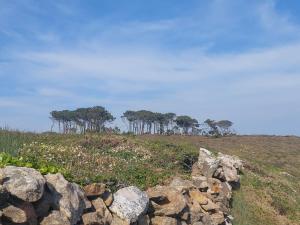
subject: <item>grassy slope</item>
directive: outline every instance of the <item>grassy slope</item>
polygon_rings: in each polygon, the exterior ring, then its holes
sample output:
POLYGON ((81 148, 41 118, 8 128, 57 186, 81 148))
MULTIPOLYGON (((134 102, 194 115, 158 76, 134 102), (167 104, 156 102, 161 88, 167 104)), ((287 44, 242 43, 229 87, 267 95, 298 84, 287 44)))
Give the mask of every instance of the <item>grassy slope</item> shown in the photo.
MULTIPOLYGON (((217 152, 219 151, 223 153, 235 155, 246 161, 244 174, 242 177, 242 184, 241 189, 234 194, 233 209, 233 213, 236 219, 235 225, 275 225, 300 224, 300 137, 294 137, 255 136, 236 136, 213 139, 215 138, 197 137, 164 137, 164 139, 173 143, 189 143, 198 147, 202 146, 217 152)), ((145 137, 149 140, 162 139, 159 137, 145 137)))
POLYGON ((142 188, 165 182, 174 175, 189 176, 188 166, 197 156, 199 146, 205 147, 214 151, 237 155, 246 162, 241 189, 234 194, 233 209, 236 225, 277 225, 296 224, 300 219, 300 138, 294 137, 248 136, 241 136, 218 138, 171 136, 144 136, 140 137, 108 135, 90 135, 86 136, 46 134, 39 135, 0 131, 0 151, 7 151, 18 156, 23 156, 26 160, 56 165, 65 168, 71 175, 69 179, 83 184, 93 181, 104 181, 109 183, 113 188, 119 185, 135 184, 142 188))

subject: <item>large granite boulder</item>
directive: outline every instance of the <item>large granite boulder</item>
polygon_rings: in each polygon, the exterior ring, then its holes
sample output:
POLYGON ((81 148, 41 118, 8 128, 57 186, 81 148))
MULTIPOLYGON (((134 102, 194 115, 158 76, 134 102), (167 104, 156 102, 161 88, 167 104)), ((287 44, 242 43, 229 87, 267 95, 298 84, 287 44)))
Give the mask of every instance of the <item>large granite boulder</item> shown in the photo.
POLYGON ((79 221, 84 210, 87 206, 87 200, 83 192, 77 184, 68 182, 60 173, 56 174, 49 174, 45 176, 47 182, 47 186, 49 189, 52 196, 53 202, 55 209, 59 210, 64 216, 68 218, 71 224, 75 224, 79 221))
POLYGON ((147 209, 148 209, 149 199, 146 193, 134 186, 129 186, 131 187, 126 187, 119 190, 114 194, 114 200, 109 208, 113 213, 117 214, 120 218, 125 220, 131 223, 137 221, 139 217, 145 213, 146 213, 147 209))
POLYGON ((44 190, 45 180, 43 176, 39 172, 34 169, 30 168, 10 166, 8 166, 2 169, 1 169, 4 177, 2 181, 4 188, 12 195, 22 200, 29 202, 34 202, 38 200, 42 197, 44 190))

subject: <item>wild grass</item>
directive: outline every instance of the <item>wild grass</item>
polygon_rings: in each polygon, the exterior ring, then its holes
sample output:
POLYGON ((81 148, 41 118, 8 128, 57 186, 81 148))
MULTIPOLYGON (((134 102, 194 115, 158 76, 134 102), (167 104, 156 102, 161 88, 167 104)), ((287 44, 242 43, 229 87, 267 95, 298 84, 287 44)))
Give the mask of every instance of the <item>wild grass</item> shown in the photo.
POLYGON ((9 153, 13 155, 16 155, 23 145, 25 143, 27 143, 31 141, 32 140, 34 140, 36 135, 32 133, 27 133, 16 131, 8 131, 4 129, 0 129, 0 151, 3 152, 9 153))
POLYGON ((10 153, 17 157, 22 157, 23 160, 30 163, 34 162, 34 168, 45 168, 45 165, 50 165, 60 169, 63 168, 68 179, 75 182, 82 184, 93 182, 103 182, 107 183, 114 189, 120 186, 129 185, 136 185, 143 189, 157 184, 161 184, 165 182, 174 175, 179 175, 188 176, 188 159, 197 156, 197 148, 179 144, 175 145, 162 141, 144 141, 136 139, 135 136, 90 134, 86 135, 65 135, 49 133, 47 134, 37 134, 13 132, 1 132, 0 139, 6 141, 0 142, 0 149, 5 152, 10 153))

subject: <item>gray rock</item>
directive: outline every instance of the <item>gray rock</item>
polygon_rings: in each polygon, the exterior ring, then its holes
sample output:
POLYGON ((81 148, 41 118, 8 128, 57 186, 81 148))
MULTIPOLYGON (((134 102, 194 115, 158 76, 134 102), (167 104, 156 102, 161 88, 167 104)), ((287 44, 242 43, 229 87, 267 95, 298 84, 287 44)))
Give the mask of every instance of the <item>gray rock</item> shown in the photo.
POLYGON ((42 197, 44 190, 45 180, 43 176, 37 171, 31 168, 19 167, 12 166, 8 166, 2 169, 5 177, 3 183, 3 187, 11 194, 22 200, 29 202, 34 202, 38 200, 42 197))
POLYGON ((209 199, 208 198, 208 203, 205 205, 201 205, 202 208, 206 211, 210 211, 219 209, 219 206, 209 199))
POLYGON ((42 218, 48 215, 50 211, 50 209, 55 207, 54 202, 54 198, 53 200, 51 193, 50 195, 49 191, 45 190, 43 195, 41 199, 36 202, 33 203, 34 208, 38 218, 42 218))
POLYGON ((110 208, 111 211, 116 214, 121 218, 129 222, 136 222, 140 216, 144 214, 147 210, 148 209, 149 199, 146 193, 134 186, 130 186, 130 187, 123 188, 117 191, 114 195, 114 200, 110 208))
POLYGON ((0 207, 4 205, 5 205, 5 204, 7 201, 9 197, 9 193, 7 191, 3 186, 4 185, 0 185, 0 207))
POLYGON ((5 175, 3 169, 0 169, 0 185, 2 185, 4 181, 5 177, 5 175))
POLYGON ((213 225, 216 225, 223 224, 225 220, 223 212, 219 211, 210 215, 212 222, 213 225))
POLYGON ((186 206, 186 200, 181 192, 180 192, 174 188, 165 186, 156 186, 152 188, 149 188, 147 191, 148 195, 151 201, 151 210, 154 210, 153 214, 157 216, 175 216, 181 213, 186 206))
POLYGON ((56 174, 49 174, 45 176, 47 183, 47 185, 53 198, 54 202, 55 209, 58 209, 64 216, 68 218, 71 224, 76 224, 80 219, 84 209, 88 207, 86 204, 87 200, 85 196, 83 191, 81 190, 77 184, 68 182, 60 173, 56 174))
POLYGON ((207 178, 204 176, 192 176, 192 179, 193 183, 197 188, 202 189, 207 189, 208 187, 207 178))
POLYGON ((112 217, 109 222, 106 218, 102 217, 101 213, 99 212, 88 212, 90 213, 83 214, 82 219, 84 225, 110 225, 112 221, 112 217))
POLYGON ((88 212, 92 210, 92 205, 91 201, 86 198, 86 196, 83 196, 85 207, 83 213, 84 213, 88 212))
POLYGON ((213 225, 211 218, 209 214, 205 214, 202 218, 201 222, 202 222, 203 225, 213 225))
POLYGON ((127 221, 122 219, 115 215, 113 217, 112 223, 109 225, 129 225, 131 224, 127 221))
POLYGON ((83 187, 83 189, 87 197, 96 197, 102 195, 106 190, 106 185, 102 183, 94 183, 87 185, 83 187))
POLYGON ((239 178, 240 178, 238 174, 242 170, 243 166, 242 161, 238 158, 234 156, 224 155, 226 154, 219 153, 217 158, 219 161, 219 166, 223 169, 218 171, 217 170, 218 174, 216 177, 217 177, 228 182, 239 182, 239 178))
POLYGON ((221 184, 222 188, 221 193, 221 197, 228 200, 229 201, 232 197, 232 188, 228 182, 222 182, 221 184))
POLYGON ((9 205, 3 209, 3 217, 7 220, 11 222, 19 224, 21 223, 25 223, 29 225, 37 225, 37 220, 35 212, 33 207, 31 203, 18 201, 14 203, 16 205, 9 205))
POLYGON ((187 180, 183 180, 183 179, 179 177, 174 177, 169 186, 174 188, 180 192, 185 192, 189 190, 190 189, 195 188, 195 187, 192 181, 187 180))
POLYGON ((46 217, 42 220, 40 224, 43 225, 71 225, 70 222, 66 216, 59 211, 55 210, 54 210, 46 217))
POLYGON ((12 205, 10 205, 3 209, 2 208, 3 212, 3 217, 4 217, 10 221, 14 223, 23 223, 27 222, 27 217, 25 211, 12 205))
POLYGON ((101 197, 106 205, 106 206, 110 206, 112 204, 113 200, 113 196, 110 190, 106 190, 100 197, 101 197))
POLYGON ((232 215, 228 215, 225 219, 225 225, 232 225, 232 222, 234 219, 232 215))
POLYGON ((215 195, 221 194, 220 193, 222 189, 222 183, 219 179, 213 178, 208 178, 208 183, 209 189, 208 187, 207 193, 215 195))
POLYGON ((148 215, 144 215, 140 217, 137 222, 137 225, 150 225, 150 219, 148 215))
POLYGON ((191 197, 192 202, 197 202, 201 205, 206 205, 208 203, 208 199, 206 195, 202 192, 198 191, 200 190, 195 189, 194 190, 190 190, 189 193, 190 199, 191 197))
POLYGON ((238 157, 226 155, 221 153, 219 153, 217 157, 212 154, 209 150, 202 148, 200 148, 199 154, 198 165, 199 169, 203 175, 209 178, 211 177, 215 177, 223 181, 232 182, 239 182, 239 172, 242 170, 243 166, 242 162, 238 157))
POLYGON ((195 222, 196 222, 200 220, 203 215, 203 211, 199 203, 198 202, 194 202, 191 204, 189 204, 189 220, 193 225, 194 223, 195 222))
POLYGON ((235 168, 239 171, 242 171, 243 169, 243 161, 241 160, 236 156, 234 156, 223 154, 219 152, 218 155, 219 160, 220 158, 221 164, 222 164, 234 167, 235 168))
POLYGON ((192 166, 191 176, 193 177, 194 176, 201 176, 202 174, 198 164, 198 162, 195 162, 192 166))
POLYGON ((99 217, 101 218, 101 222, 104 224, 111 224, 112 220, 112 216, 110 212, 106 206, 103 200, 99 197, 99 198, 92 200, 92 204, 96 211, 98 216, 99 217))
POLYGON ((180 221, 177 220, 177 219, 170 217, 166 217, 156 216, 151 219, 151 224, 154 225, 181 225, 180 221))
POLYGON ((218 161, 209 150, 202 148, 201 147, 199 151, 198 166, 202 174, 207 177, 213 177, 214 174, 217 169, 218 169, 219 165, 219 159, 218 161))

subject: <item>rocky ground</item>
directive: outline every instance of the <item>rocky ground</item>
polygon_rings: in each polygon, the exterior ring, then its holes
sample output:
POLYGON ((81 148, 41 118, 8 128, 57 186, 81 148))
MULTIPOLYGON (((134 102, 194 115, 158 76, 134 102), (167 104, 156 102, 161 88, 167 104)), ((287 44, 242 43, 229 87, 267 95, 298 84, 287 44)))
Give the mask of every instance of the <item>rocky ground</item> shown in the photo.
POLYGON ((233 218, 230 214, 230 204, 232 197, 232 190, 240 186, 240 173, 243 167, 242 161, 235 157, 222 154, 214 155, 208 150, 201 148, 199 152, 199 159, 193 166, 191 180, 187 180, 177 177, 173 178, 170 184, 163 186, 158 185, 143 191, 135 186, 124 187, 113 193, 103 183, 93 183, 85 186, 81 189, 79 185, 67 181, 60 173, 43 175, 35 169, 23 167, 9 166, 0 169, 0 216, 2 224, 26 224, 33 225, 37 224, 48 225, 78 224, 83 225, 134 225, 188 225, 231 225, 233 218))

